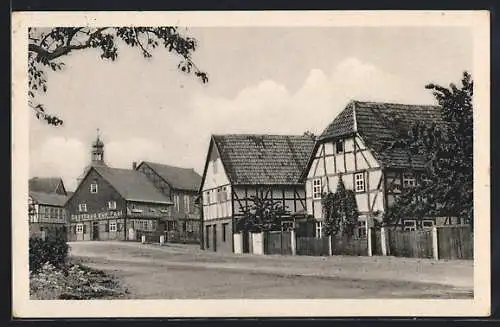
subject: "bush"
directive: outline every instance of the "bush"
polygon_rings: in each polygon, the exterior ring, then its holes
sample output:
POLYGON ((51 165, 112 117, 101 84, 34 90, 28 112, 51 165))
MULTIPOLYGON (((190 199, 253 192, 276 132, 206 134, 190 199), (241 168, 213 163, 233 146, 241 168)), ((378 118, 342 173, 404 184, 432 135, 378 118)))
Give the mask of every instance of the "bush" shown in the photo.
POLYGON ((29 238, 29 267, 30 271, 35 272, 39 271, 42 266, 46 263, 50 263, 57 268, 64 268, 67 263, 69 250, 69 246, 66 242, 66 238, 61 234, 57 234, 52 237, 48 237, 45 241, 40 238, 36 237, 29 238))
POLYGON ((104 272, 77 264, 69 267, 64 271, 57 268, 53 265, 49 263, 44 263, 36 273, 30 271, 30 297, 35 300, 74 299, 86 300, 93 299, 106 299, 121 298, 125 297, 128 293, 126 289, 122 288, 117 279, 104 273, 104 272))

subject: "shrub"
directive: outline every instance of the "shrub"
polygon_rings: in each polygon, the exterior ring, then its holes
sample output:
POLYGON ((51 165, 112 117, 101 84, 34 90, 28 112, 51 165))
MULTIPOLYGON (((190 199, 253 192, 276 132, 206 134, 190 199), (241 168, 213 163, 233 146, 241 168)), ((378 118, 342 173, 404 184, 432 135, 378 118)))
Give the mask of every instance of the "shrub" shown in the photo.
POLYGON ((43 240, 37 237, 30 238, 29 243, 29 270, 36 273, 45 263, 49 263, 58 268, 63 268, 66 266, 69 252, 69 246, 66 242, 66 239, 63 234, 58 234, 43 240))

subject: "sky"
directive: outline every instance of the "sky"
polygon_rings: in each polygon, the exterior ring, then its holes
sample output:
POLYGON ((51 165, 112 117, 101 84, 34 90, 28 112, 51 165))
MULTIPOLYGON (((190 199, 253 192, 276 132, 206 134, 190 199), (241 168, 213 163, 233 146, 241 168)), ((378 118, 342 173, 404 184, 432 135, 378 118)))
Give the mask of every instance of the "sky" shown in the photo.
POLYGON ((463 71, 472 72, 473 39, 470 29, 458 27, 230 27, 187 28, 185 33, 196 38, 199 44, 193 58, 197 66, 208 73, 209 84, 202 84, 195 76, 182 74, 177 68, 179 58, 160 48, 153 51, 153 58, 145 59, 138 50, 120 45, 118 58, 114 63, 101 60, 97 51, 87 50, 72 53, 63 59, 66 65, 62 71, 47 73, 48 90, 38 98, 50 112, 58 114, 64 121, 63 126, 53 127, 30 116, 30 176, 61 176, 68 190, 76 189, 76 179, 90 161, 90 147, 98 127, 105 146, 105 160, 110 167, 131 168, 133 162, 146 160, 193 169, 202 174, 211 134, 237 133, 302 134, 307 130, 320 134, 350 100, 429 104, 435 104, 432 93, 424 87, 431 82, 446 86, 451 82, 459 83, 463 71))

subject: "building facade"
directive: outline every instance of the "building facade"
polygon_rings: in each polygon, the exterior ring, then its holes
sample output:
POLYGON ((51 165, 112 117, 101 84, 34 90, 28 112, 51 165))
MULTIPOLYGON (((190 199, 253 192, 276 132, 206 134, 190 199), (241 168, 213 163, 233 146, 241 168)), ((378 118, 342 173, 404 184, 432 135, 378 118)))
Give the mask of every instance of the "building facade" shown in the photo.
MULTIPOLYGON (((440 109, 434 106, 413 105, 352 101, 346 107, 320 135, 305 171, 308 214, 316 219, 316 236, 322 236, 323 218, 321 200, 325 193, 335 191, 340 178, 343 182, 346 188, 355 192, 358 209, 360 213, 358 234, 365 234, 368 227, 381 221, 383 213, 392 205, 404 188, 412 187, 418 183, 425 169, 425 162, 423 158, 409 154, 409 150, 399 147, 388 147, 387 145, 399 138, 402 132, 408 131, 412 123, 417 121, 430 122, 441 122, 440 109)), ((449 219, 432 217, 422 220, 408 219, 402 216, 401 223, 405 229, 410 230, 457 222, 449 219)))
POLYGON ((289 135, 258 135, 233 134, 229 135, 212 135, 207 156, 200 190, 203 208, 202 217, 203 225, 202 248, 213 251, 220 251, 229 252, 234 251, 234 234, 242 231, 243 241, 243 252, 249 252, 249 239, 247 231, 237 230, 238 222, 244 215, 244 211, 254 203, 255 196, 261 199, 268 199, 275 203, 279 203, 286 210, 290 223, 294 224, 296 220, 304 217, 306 212, 305 188, 301 175, 314 144, 313 140, 309 137, 289 135))
POLYGON ((201 176, 193 169, 184 168, 150 162, 143 162, 136 166, 134 163, 133 168, 138 171, 144 174, 153 185, 165 195, 173 203, 172 212, 166 221, 167 241, 171 242, 192 243, 200 243, 201 219, 201 209, 197 199, 201 180, 201 176))
POLYGON ((85 170, 85 174, 81 177, 77 188, 65 204, 69 217, 69 237, 70 241, 91 240, 129 240, 133 241, 140 240, 144 234, 147 241, 159 242, 160 236, 165 235, 166 223, 172 212, 171 208, 173 203, 162 193, 141 173, 135 170, 112 168, 105 165, 103 159, 104 145, 99 138, 93 143, 92 162, 85 170), (96 155, 95 149, 98 149, 101 155, 96 155))
POLYGON ((67 216, 65 208, 65 204, 68 199, 62 178, 40 178, 36 177, 29 180, 28 214, 29 220, 29 233, 30 237, 40 237, 44 238, 54 236, 56 233, 66 238, 66 232, 67 216))

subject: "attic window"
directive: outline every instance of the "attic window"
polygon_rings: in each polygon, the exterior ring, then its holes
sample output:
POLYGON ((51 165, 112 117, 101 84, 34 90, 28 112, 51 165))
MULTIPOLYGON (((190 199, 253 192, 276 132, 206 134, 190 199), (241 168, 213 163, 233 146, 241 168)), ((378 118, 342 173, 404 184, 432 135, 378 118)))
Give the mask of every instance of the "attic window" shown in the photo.
POLYGON ((98 186, 97 182, 94 181, 90 186, 90 193, 96 194, 97 192, 98 194, 98 186))
POLYGON ((339 154, 339 153, 343 153, 344 151, 344 141, 342 140, 337 140, 335 144, 336 153, 339 154))

